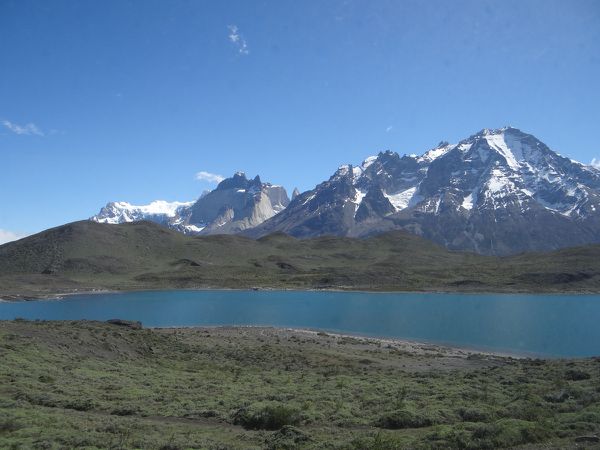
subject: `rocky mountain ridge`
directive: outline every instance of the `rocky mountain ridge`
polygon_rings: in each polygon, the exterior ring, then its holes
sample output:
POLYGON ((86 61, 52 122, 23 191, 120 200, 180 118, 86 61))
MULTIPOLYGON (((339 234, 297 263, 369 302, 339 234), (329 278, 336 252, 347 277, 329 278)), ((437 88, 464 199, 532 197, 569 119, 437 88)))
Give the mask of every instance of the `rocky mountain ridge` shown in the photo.
POLYGON ((539 251, 600 242, 600 170, 559 155, 534 136, 511 127, 498 129, 485 129, 455 144, 443 142, 421 155, 402 155, 388 150, 367 158, 359 165, 343 165, 326 181, 303 193, 295 189, 290 202, 283 187, 261 182, 259 177, 249 181, 242 172, 225 180, 195 202, 181 203, 154 202, 138 208, 123 202, 108 204, 93 220, 106 223, 119 223, 140 220, 151 220, 187 234, 241 233, 255 238, 280 231, 300 238, 328 235, 362 237, 392 230, 404 230, 431 240, 453 250, 465 250, 485 254, 503 255, 529 251, 539 251))
POLYGON ((205 192, 194 202, 175 202, 155 201, 148 205, 136 206, 126 202, 110 202, 90 219, 100 223, 114 224, 146 220, 155 222, 186 234, 227 234, 236 233, 254 227, 283 210, 290 201, 284 187, 267 183, 263 183, 258 175, 253 179, 248 180, 243 172, 237 172, 233 176, 222 181, 214 190, 205 192))
POLYGON ((284 232, 300 238, 326 234, 362 237, 394 229, 403 229, 437 242, 450 249, 501 255, 536 250, 548 250, 600 241, 600 171, 559 155, 533 136, 510 127, 495 130, 485 129, 454 145, 444 142, 421 155, 399 155, 389 150, 368 158, 359 166, 342 165, 330 178, 313 189, 297 196, 284 211, 245 233, 257 237, 274 232, 284 232))

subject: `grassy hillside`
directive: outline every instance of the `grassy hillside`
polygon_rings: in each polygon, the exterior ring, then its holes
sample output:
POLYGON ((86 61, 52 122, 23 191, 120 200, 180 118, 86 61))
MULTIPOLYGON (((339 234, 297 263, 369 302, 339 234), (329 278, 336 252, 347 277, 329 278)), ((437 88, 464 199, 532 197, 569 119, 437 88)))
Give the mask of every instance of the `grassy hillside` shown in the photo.
POLYGON ((394 232, 363 239, 328 237, 300 240, 281 234, 271 235, 257 240, 231 235, 200 237, 189 237, 148 222, 114 225, 83 221, 51 229, 27 238, 0 246, 0 295, 33 295, 76 290, 102 289, 221 288, 329 288, 371 290, 420 290, 471 291, 600 292, 600 245, 568 249, 549 253, 530 254, 501 258, 448 251, 426 240, 404 232, 394 232))
POLYGON ((363 450, 475 448, 593 448, 600 432, 600 359, 570 360, 539 360, 503 358, 428 345, 345 337, 321 333, 265 328, 216 328, 135 330, 99 322, 12 322, 0 323, 0 448, 135 448, 173 450, 186 448, 219 449, 330 449, 363 450))

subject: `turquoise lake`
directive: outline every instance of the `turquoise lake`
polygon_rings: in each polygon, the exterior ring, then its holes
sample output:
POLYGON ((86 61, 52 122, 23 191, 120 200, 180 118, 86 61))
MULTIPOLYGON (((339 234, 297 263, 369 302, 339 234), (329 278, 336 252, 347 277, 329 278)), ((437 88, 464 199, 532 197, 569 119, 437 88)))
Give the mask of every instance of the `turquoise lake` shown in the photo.
POLYGON ((537 356, 600 356, 600 295, 493 295, 336 292, 290 291, 143 291, 137 292, 69 296, 63 299, 27 302, 0 302, 0 319, 5 320, 17 318, 52 320, 73 320, 77 319, 104 320, 115 318, 139 320, 149 327, 240 325, 259 325, 316 329, 367 336, 415 340, 471 348, 537 356))

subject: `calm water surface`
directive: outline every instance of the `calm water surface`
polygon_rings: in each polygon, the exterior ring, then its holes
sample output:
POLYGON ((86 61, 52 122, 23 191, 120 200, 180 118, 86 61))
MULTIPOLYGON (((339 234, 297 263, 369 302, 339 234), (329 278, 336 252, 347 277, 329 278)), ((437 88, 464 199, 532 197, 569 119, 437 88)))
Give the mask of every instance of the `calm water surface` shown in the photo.
POLYGON ((600 355, 600 295, 493 295, 382 293, 274 291, 153 291, 113 294, 78 295, 59 300, 27 302, 0 302, 0 320, 22 318, 54 320, 88 319, 103 320, 118 318, 142 321, 145 326, 244 325, 267 325, 285 327, 312 328, 371 336, 399 338, 434 342, 474 348, 544 356, 587 356, 600 355))

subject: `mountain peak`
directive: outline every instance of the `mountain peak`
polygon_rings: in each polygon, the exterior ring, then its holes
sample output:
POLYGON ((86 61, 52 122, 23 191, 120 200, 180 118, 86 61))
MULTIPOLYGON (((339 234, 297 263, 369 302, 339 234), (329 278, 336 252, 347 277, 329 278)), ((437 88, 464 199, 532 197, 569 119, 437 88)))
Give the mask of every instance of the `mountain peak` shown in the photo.
POLYGON ((370 156, 366 158, 365 158, 362 163, 361 166, 363 169, 369 168, 368 167, 375 162, 378 158, 378 156, 370 156))
POLYGON ((248 234, 259 236, 271 231, 281 231, 300 237, 328 234, 365 236, 392 229, 405 229, 433 240, 450 248, 492 254, 505 254, 528 250, 544 250, 600 240, 600 171, 560 156, 535 137, 510 126, 495 129, 487 128, 455 144, 444 141, 421 155, 402 156, 391 150, 381 151, 357 164, 341 165, 328 180, 301 194, 295 189, 291 205, 283 187, 262 182, 259 176, 249 179, 244 172, 236 172, 192 205, 162 202, 141 206, 120 202, 108 204, 94 220, 112 223, 149 219, 188 234, 234 233, 253 228, 248 234))
POLYGON ((469 137, 468 139, 485 137, 486 136, 501 135, 506 133, 526 135, 522 131, 516 128, 509 125, 501 128, 493 129, 489 128, 485 128, 481 130, 475 134, 469 137))
POLYGON ((156 222, 163 223, 168 219, 176 216, 181 211, 190 207, 195 202, 169 202, 161 200, 157 200, 145 205, 134 205, 126 201, 109 202, 105 207, 101 208, 100 212, 92 217, 91 220, 101 223, 113 224, 127 222, 143 220, 150 218, 161 219, 156 222))
POLYGON ((390 156, 397 155, 397 153, 393 151, 388 149, 389 150, 381 151, 378 154, 378 156, 379 158, 383 156, 383 157, 388 156, 388 157, 390 156))
POLYGON ((289 199, 285 190, 282 186, 262 182, 259 175, 249 181, 244 172, 238 171, 229 178, 222 180, 214 190, 205 192, 194 202, 175 202, 155 201, 147 205, 133 205, 127 202, 110 202, 90 219, 94 221, 112 224, 145 220, 149 220, 187 234, 236 233, 248 227, 255 226, 286 208, 289 203, 289 199))
POLYGON ((248 180, 244 172, 239 171, 234 173, 232 177, 222 180, 218 185, 216 189, 218 190, 229 189, 235 189, 233 188, 243 189, 247 188, 248 180))
POLYGON ((422 156, 418 157, 416 161, 429 163, 440 157, 444 155, 450 151, 454 146, 446 141, 441 141, 436 147, 426 152, 422 156))
POLYGON ((282 231, 300 237, 333 234, 351 236, 365 236, 392 229, 404 229, 426 237, 453 249, 500 255, 529 250, 544 250, 600 240, 597 224, 600 220, 600 174, 557 154, 535 137, 511 126, 496 129, 486 128, 454 145, 444 141, 421 155, 399 157, 397 153, 387 150, 365 159, 361 165, 342 165, 329 180, 302 194, 300 198, 284 211, 258 227, 254 234, 259 236, 267 232, 282 231))

